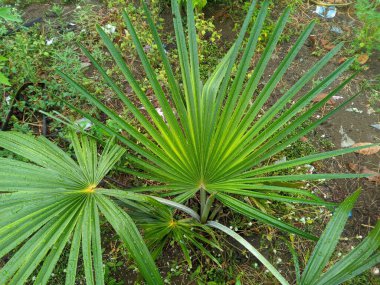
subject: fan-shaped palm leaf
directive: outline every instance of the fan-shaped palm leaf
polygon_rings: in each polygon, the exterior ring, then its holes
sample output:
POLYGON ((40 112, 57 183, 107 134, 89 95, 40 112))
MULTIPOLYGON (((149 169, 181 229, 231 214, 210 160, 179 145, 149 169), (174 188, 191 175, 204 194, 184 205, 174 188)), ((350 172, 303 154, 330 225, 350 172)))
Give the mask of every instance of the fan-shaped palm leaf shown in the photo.
POLYGON ((181 14, 176 0, 171 0, 181 73, 181 83, 177 82, 147 6, 143 6, 167 76, 169 92, 165 93, 150 63, 127 13, 123 11, 123 17, 164 117, 159 114, 136 80, 125 62, 121 53, 104 31, 98 25, 97 29, 101 38, 134 92, 149 115, 144 116, 84 47, 83 51, 115 93, 136 118, 143 130, 138 129, 65 74, 58 72, 74 89, 118 124, 119 128, 127 132, 133 139, 125 137, 74 106, 68 105, 114 136, 139 155, 128 157, 136 169, 120 169, 124 172, 161 183, 163 186, 147 187, 144 191, 164 192, 169 195, 175 195, 177 203, 185 201, 199 192, 201 204, 201 221, 205 224, 215 198, 232 209, 283 230, 312 239, 317 239, 312 235, 304 232, 250 206, 230 196, 234 194, 281 201, 325 205, 322 200, 305 190, 279 186, 277 182, 358 177, 351 174, 332 174, 280 176, 271 173, 351 152, 360 148, 337 150, 308 156, 272 165, 263 165, 264 161, 278 153, 325 121, 354 98, 349 99, 322 118, 309 124, 309 119, 334 95, 338 93, 350 81, 350 77, 337 86, 320 102, 313 104, 311 100, 348 69, 354 59, 349 59, 298 99, 297 95, 341 48, 339 44, 302 75, 268 111, 258 117, 264 105, 303 46, 314 26, 314 21, 308 25, 259 93, 257 89, 289 16, 290 10, 286 9, 279 19, 265 48, 250 77, 246 77, 268 9, 268 1, 263 1, 255 22, 250 26, 252 17, 256 8, 256 0, 252 3, 236 41, 206 82, 202 82, 200 78, 197 43, 192 3, 187 1, 187 20, 188 42, 183 28, 181 14), (243 41, 249 27, 249 35, 245 47, 243 41), (292 100, 296 100, 295 104, 289 106, 292 100), (242 57, 238 63, 239 53, 242 57), (234 65, 237 71, 233 74, 234 65))
MULTIPOLYGON (((66 284, 75 284, 75 279, 80 251, 81 251, 87 284, 104 284, 101 239, 99 216, 101 212, 126 245, 144 277, 149 284, 162 284, 160 276, 151 256, 131 218, 107 196, 106 190, 98 189, 100 182, 126 151, 109 141, 100 157, 98 157, 97 144, 92 140, 72 134, 71 136, 77 162, 55 145, 43 137, 38 138, 14 132, 0 132, 0 146, 30 161, 24 162, 8 158, 0 158, 0 258, 11 254, 10 260, 0 269, 0 284, 23 284, 38 267, 38 273, 33 284, 47 284, 56 264, 65 247, 71 243, 66 276, 66 284)), ((138 199, 136 195, 132 195, 133 199, 138 199)))

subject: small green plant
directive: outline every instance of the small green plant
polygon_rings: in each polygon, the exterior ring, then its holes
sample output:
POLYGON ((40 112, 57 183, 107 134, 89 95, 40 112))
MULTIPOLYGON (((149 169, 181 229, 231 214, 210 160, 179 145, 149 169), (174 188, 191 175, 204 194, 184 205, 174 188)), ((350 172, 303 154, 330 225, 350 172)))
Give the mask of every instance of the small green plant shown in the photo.
POLYGON ((34 271, 38 272, 33 284, 47 284, 50 277, 65 247, 70 243, 70 253, 67 266, 66 284, 75 284, 78 261, 81 252, 87 284, 104 284, 101 238, 99 217, 101 212, 125 244, 143 276, 149 284, 162 284, 159 272, 133 221, 125 211, 112 201, 112 190, 104 189, 99 185, 103 178, 120 159, 125 151, 111 141, 107 143, 101 156, 98 157, 97 145, 94 140, 72 134, 71 138, 77 162, 51 142, 42 137, 37 138, 15 132, 0 132, 0 146, 31 162, 24 162, 8 158, 0 158, 0 259, 8 254, 13 255, 0 270, 0 284, 24 284, 34 271))
POLYGON ((160 256, 163 249, 168 243, 172 244, 177 244, 181 249, 188 264, 189 268, 192 268, 191 254, 190 249, 195 248, 219 265, 218 261, 204 245, 205 244, 215 249, 221 250, 212 230, 208 227, 191 218, 185 217, 177 217, 170 208, 158 202, 163 200, 165 204, 169 201, 156 198, 157 200, 152 199, 148 205, 139 205, 139 208, 133 207, 137 204, 131 205, 127 200, 126 204, 132 211, 132 216, 144 230, 144 237, 151 251, 154 258, 160 256))
POLYGON ((59 17, 62 16, 63 12, 64 12, 64 8, 61 5, 57 4, 53 4, 52 9, 51 7, 51 11, 55 16, 59 17))
POLYGON ((21 15, 19 15, 13 11, 12 12, 12 8, 8 7, 0 7, 0 18, 4 19, 5 21, 16 22, 21 22, 22 20, 20 16, 21 15))
MULTIPOLYGON (((198 10, 200 10, 206 6, 207 2, 207 0, 194 0, 193 2, 192 0, 193 6, 193 7, 197 9, 198 10)), ((186 5, 187 1, 188 0, 178 0, 179 4, 186 5)))
MULTIPOLYGON (((376 265, 380 262, 380 253, 378 250, 380 247, 380 221, 377 221, 376 226, 358 246, 336 263, 328 266, 328 270, 324 271, 339 241, 350 212, 359 196, 361 191, 357 191, 345 199, 334 212, 333 216, 323 232, 308 261, 302 274, 300 272, 300 266, 297 254, 289 242, 286 242, 293 257, 296 274, 296 284, 303 285, 338 285, 358 275, 376 265)), ((240 243, 262 263, 274 276, 282 285, 290 285, 285 277, 259 252, 250 244, 232 229, 213 221, 209 221, 207 225, 217 228, 235 239, 240 243)), ((197 215, 189 208, 172 203, 171 206, 184 211, 193 216, 197 215)))
MULTIPOLYGON (((2 23, 2 21, 15 22, 20 22, 22 21, 20 16, 17 14, 13 13, 12 9, 8 7, 0 7, 0 23, 2 23)), ((9 85, 7 86, 11 85, 8 78, 1 72, 0 73, 0 84, 9 85)), ((5 65, 4 62, 8 61, 7 60, 5 57, 0 55, 0 71, 2 70, 5 65)))
POLYGON ((370 1, 372 0, 359 0, 355 2, 355 11, 358 18, 361 22, 361 27, 357 33, 356 39, 354 44, 358 47, 370 53, 375 49, 378 50, 380 49, 380 28, 378 24, 380 21, 380 15, 379 11, 380 5, 380 1, 378 0, 370 1))

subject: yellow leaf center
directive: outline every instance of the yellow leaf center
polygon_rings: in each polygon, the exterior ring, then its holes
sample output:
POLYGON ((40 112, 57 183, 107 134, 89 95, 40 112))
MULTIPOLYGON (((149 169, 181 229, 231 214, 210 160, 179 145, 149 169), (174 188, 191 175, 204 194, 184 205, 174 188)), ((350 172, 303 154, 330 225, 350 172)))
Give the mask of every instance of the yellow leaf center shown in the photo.
POLYGON ((173 227, 172 228, 176 226, 176 222, 173 220, 172 219, 169 223, 169 227, 173 227))
POLYGON ((97 185, 93 184, 88 185, 90 186, 86 186, 88 187, 84 189, 84 193, 85 192, 91 193, 94 192, 97 185))

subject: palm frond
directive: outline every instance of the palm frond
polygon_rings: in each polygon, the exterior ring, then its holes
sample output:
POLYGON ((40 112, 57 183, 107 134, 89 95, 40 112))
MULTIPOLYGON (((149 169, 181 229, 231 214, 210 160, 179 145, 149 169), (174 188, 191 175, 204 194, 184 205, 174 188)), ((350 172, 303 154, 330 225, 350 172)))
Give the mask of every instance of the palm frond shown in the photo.
POLYGON ((103 214, 129 249, 141 273, 149 284, 163 284, 160 275, 140 234, 131 218, 107 196, 98 191, 99 184, 105 176, 121 158, 126 151, 111 141, 107 143, 101 156, 98 155, 97 145, 95 141, 84 136, 79 137, 73 133, 71 138, 77 162, 47 139, 41 137, 37 138, 15 132, 0 132, 0 146, 17 154, 30 162, 23 162, 7 158, 0 158, 0 258, 15 251, 11 258, 0 270, 0 284, 24 284, 31 274, 37 270, 35 284, 47 284, 52 273, 65 247, 71 242, 66 278, 66 284, 75 284, 76 271, 80 250, 82 254, 85 274, 87 284, 104 284, 99 211, 103 214))
MULTIPOLYGON (((273 176, 274 171, 283 171, 308 163, 359 150, 360 147, 315 154, 281 163, 263 166, 264 161, 284 150, 287 146, 314 129, 350 102, 351 98, 318 120, 308 123, 316 112, 334 95, 341 91, 351 80, 352 76, 344 80, 321 101, 314 104, 312 100, 349 69, 354 59, 349 59, 303 95, 299 96, 301 91, 328 63, 341 50, 342 44, 338 45, 315 64, 262 115, 262 109, 304 45, 314 26, 314 21, 307 25, 292 47, 282 60, 262 90, 258 92, 258 87, 290 15, 289 8, 280 16, 261 56, 253 69, 252 76, 247 75, 268 10, 269 1, 262 2, 255 23, 251 23, 256 7, 256 0, 252 3, 235 42, 205 83, 200 81, 198 51, 192 1, 188 1, 186 21, 183 21, 177 1, 172 0, 171 4, 178 52, 181 80, 177 82, 147 5, 143 4, 146 18, 161 57, 170 91, 166 94, 146 55, 128 14, 124 10, 123 17, 155 96, 164 114, 166 122, 158 113, 125 62, 119 49, 98 25, 97 30, 105 45, 142 105, 148 113, 147 117, 134 105, 84 47, 82 49, 115 93, 136 118, 141 126, 141 130, 131 124, 66 75, 59 73, 72 87, 118 124, 132 139, 127 138, 70 104, 69 106, 115 137, 122 143, 133 150, 138 156, 129 155, 128 159, 134 164, 135 169, 119 168, 124 172, 160 183, 166 187, 146 188, 146 191, 152 191, 165 196, 178 196, 178 201, 185 201, 196 195, 197 190, 203 195, 216 195, 217 199, 241 213, 291 232, 314 239, 314 236, 278 221, 273 217, 264 217, 261 212, 228 195, 244 195, 278 201, 329 205, 301 190, 282 191, 282 195, 253 191, 262 185, 275 186, 280 182, 308 180, 350 178, 363 176, 350 174, 283 175, 273 176), (297 101, 290 106, 292 100, 297 101)), ((207 199, 201 199, 202 209, 211 210, 203 206, 207 199)))

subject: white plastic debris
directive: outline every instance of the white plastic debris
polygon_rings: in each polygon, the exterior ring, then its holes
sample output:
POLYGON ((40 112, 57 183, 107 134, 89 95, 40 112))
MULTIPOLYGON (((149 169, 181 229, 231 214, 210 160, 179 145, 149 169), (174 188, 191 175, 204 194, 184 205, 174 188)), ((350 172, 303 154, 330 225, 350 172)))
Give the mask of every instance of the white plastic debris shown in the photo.
POLYGON ((163 112, 161 108, 156 108, 157 113, 164 119, 165 122, 165 117, 163 112))
POLYGON ((372 124, 371 127, 376 128, 374 129, 380 130, 380 123, 375 123, 377 124, 372 124))
POLYGON ((336 26, 332 26, 330 30, 332 32, 338 34, 342 34, 343 32, 343 31, 340 27, 336 26))
POLYGON ((10 105, 11 104, 11 100, 12 100, 11 96, 6 96, 5 100, 7 105, 10 105))
POLYGON ((280 159, 274 162, 275 165, 281 163, 288 161, 287 160, 287 159, 285 156, 280 159))
POLYGON ((91 66, 91 63, 89 62, 81 62, 81 68, 85 68, 91 66))
POLYGON ((371 270, 372 274, 375 276, 379 276, 380 274, 380 269, 377 267, 373 267, 371 270))
POLYGON ((46 45, 48 46, 52 45, 55 40, 55 38, 50 38, 52 39, 46 39, 46 45))
POLYGON ((107 34, 111 34, 115 33, 116 29, 116 26, 110 24, 106 24, 103 28, 103 29, 107 34))
POLYGON ((307 169, 307 173, 312 174, 314 172, 315 168, 315 167, 309 164, 306 164, 305 166, 307 169))
POLYGON ((327 19, 334 18, 336 14, 337 11, 335 6, 327 6, 329 7, 321 6, 316 6, 316 8, 315 13, 322 17, 327 19))
POLYGON ((354 107, 352 108, 351 108, 346 109, 346 111, 350 112, 361 113, 359 114, 363 113, 363 111, 358 109, 359 108, 354 107))
POLYGON ((355 141, 350 138, 345 132, 342 126, 341 125, 339 132, 342 136, 341 143, 341 147, 344 148, 352 146, 354 143, 355 145, 355 141))
POLYGON ((370 115, 374 113, 376 113, 376 112, 372 107, 368 107, 367 112, 368 115, 370 115))
POLYGON ((74 123, 78 126, 83 130, 87 130, 91 128, 93 125, 93 124, 89 119, 85 118, 81 118, 81 119, 76 120, 74 123))

